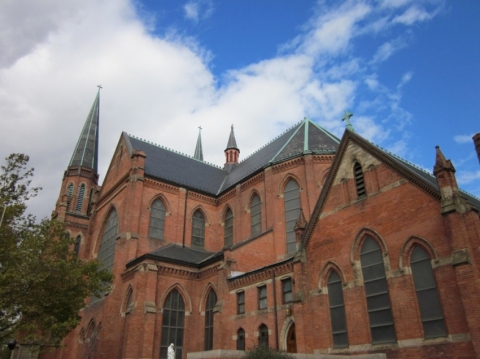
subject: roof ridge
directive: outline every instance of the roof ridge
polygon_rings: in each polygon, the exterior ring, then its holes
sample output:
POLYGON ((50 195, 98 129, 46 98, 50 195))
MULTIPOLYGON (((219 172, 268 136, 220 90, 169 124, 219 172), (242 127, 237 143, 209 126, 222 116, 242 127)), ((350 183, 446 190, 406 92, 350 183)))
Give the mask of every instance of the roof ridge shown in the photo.
POLYGON ((218 169, 222 169, 221 167, 212 163, 204 161, 199 160, 195 158, 194 157, 184 153, 164 146, 144 139, 134 135, 127 133, 128 136, 136 139, 148 144, 150 144, 163 149, 180 155, 196 161, 210 166, 218 169))
POLYGON ((299 125, 304 121, 302 120, 288 128, 271 140, 253 152, 248 156, 241 160, 240 163, 242 163, 267 146, 272 143, 285 134, 294 128, 299 125))

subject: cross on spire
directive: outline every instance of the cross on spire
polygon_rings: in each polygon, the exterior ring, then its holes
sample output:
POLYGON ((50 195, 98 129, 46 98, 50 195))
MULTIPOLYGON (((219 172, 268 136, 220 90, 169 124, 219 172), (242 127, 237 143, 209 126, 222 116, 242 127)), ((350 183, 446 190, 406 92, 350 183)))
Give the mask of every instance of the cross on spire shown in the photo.
POLYGON ((350 119, 353 115, 353 113, 349 113, 347 109, 345 112, 344 118, 343 116, 342 121, 345 121, 347 123, 346 128, 352 132, 355 132, 353 127, 350 121, 350 119))

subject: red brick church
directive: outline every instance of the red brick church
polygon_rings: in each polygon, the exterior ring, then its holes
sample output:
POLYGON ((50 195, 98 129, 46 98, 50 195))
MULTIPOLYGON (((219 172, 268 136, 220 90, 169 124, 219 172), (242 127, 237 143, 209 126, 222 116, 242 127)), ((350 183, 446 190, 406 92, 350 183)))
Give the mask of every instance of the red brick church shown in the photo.
MULTIPOLYGON (((348 127, 340 140, 307 118, 241 161, 233 127, 225 136, 225 166, 220 168, 204 162, 200 133, 193 158, 122 132, 102 186, 98 184, 97 158, 100 98, 98 93, 64 176, 54 216, 65 221, 69 234, 76 239, 75 250, 82 259, 96 258, 116 276, 110 291, 98 298, 87 298, 80 325, 65 338, 62 348, 40 354, 40 358, 101 358, 167 358, 167 347, 173 342, 177 358, 239 358, 241 351, 262 343, 293 353, 309 354, 309 358, 360 355, 373 358, 479 358, 480 350, 480 200, 458 189, 453 165, 438 148, 432 152, 433 176, 367 141, 348 127)), ((473 137, 480 160, 480 133, 473 137)))

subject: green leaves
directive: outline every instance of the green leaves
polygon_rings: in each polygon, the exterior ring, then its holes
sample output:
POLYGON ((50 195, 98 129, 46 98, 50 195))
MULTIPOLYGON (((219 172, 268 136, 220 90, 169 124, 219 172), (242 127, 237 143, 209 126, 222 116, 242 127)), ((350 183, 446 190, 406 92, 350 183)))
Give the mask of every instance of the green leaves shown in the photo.
POLYGON ((0 183, 0 204, 7 204, 4 219, 0 226, 0 301, 0 341, 16 336, 21 333, 22 340, 37 344, 58 344, 65 335, 79 323, 78 311, 84 306, 85 297, 105 292, 114 277, 107 271, 99 271, 99 261, 85 262, 77 258, 73 250, 73 239, 65 235, 64 225, 60 221, 44 219, 37 224, 32 216, 24 216, 26 206, 25 201, 37 194, 38 188, 29 189, 30 179, 33 175, 33 169, 27 170, 28 155, 14 154, 7 157, 7 165, 1 166, 0 183))

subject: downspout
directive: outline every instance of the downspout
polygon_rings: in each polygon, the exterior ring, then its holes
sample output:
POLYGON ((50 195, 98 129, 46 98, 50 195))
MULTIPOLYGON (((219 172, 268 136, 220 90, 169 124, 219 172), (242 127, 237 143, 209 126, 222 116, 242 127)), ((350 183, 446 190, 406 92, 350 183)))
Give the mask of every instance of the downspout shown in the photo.
POLYGON ((185 243, 186 227, 186 219, 187 207, 188 189, 186 189, 185 199, 184 210, 184 217, 183 234, 182 243, 182 247, 185 247, 185 243))
POLYGON ((275 336, 275 349, 279 351, 279 346, 278 327, 278 319, 277 308, 277 304, 276 293, 277 295, 276 289, 275 276, 275 272, 273 268, 271 271, 272 275, 272 279, 274 295, 273 297, 274 299, 274 316, 275 336))

